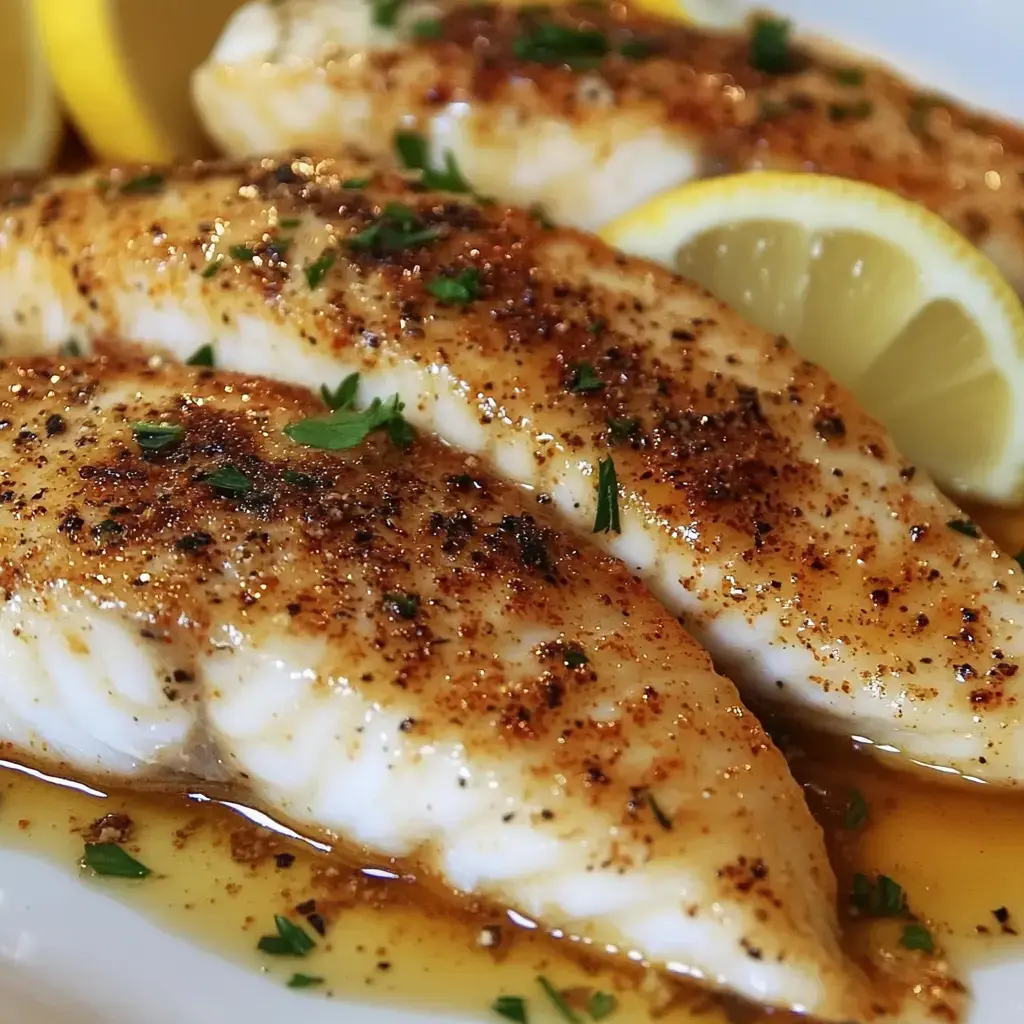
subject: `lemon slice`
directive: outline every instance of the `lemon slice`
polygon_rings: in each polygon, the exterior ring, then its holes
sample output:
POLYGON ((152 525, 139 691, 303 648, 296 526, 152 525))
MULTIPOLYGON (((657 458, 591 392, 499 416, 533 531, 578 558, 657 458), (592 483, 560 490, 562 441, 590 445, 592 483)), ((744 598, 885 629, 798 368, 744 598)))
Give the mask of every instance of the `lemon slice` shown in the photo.
POLYGON ((53 157, 61 137, 61 115, 38 37, 30 0, 0 0, 0 88, 3 94, 3 102, 0 106, 0 173, 15 171, 33 171, 45 169, 53 157))
POLYGON ((35 0, 36 11, 49 64, 61 95, 87 143, 101 159, 137 162, 167 162, 180 157, 200 155, 210 149, 189 100, 189 75, 206 58, 226 20, 242 0, 203 0, 202 4, 174 0, 73 0, 64 4, 55 0, 35 0))
POLYGON ((789 338, 802 355, 824 367, 855 394, 865 408, 888 428, 904 455, 927 468, 943 487, 997 504, 1024 500, 1024 312, 1017 296, 991 262, 937 216, 886 191, 844 179, 800 173, 757 172, 701 181, 666 192, 607 226, 601 235, 613 246, 668 266, 695 280, 755 324, 789 338))

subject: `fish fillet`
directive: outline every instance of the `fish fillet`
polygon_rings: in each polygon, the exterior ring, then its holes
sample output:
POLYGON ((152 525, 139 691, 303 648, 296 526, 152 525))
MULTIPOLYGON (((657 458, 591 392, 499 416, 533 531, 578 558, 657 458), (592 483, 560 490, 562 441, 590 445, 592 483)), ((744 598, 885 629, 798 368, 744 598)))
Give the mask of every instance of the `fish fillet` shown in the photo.
POLYGON ((869 181, 931 207, 993 258, 1018 290, 1024 294, 1024 131, 908 85, 883 68, 790 46, 784 74, 752 68, 747 34, 721 33, 659 21, 616 4, 513 10, 503 6, 406 3, 391 27, 374 24, 379 6, 363 0, 289 0, 246 4, 229 23, 209 59, 194 75, 193 92, 204 125, 229 156, 246 157, 300 150, 331 154, 349 142, 382 159, 394 159, 394 131, 420 131, 430 142, 433 164, 440 168, 448 151, 478 192, 525 206, 540 202, 553 220, 594 229, 667 187, 715 173, 764 167, 813 170, 869 181))
POLYGON ((245 377, 167 366, 57 360, 0 364, 0 679, 0 740, 40 761, 132 782, 192 787, 196 778, 230 783, 261 806, 382 856, 405 858, 445 886, 492 899, 612 954, 638 951, 653 964, 769 1004, 806 1010, 826 1020, 865 1020, 862 980, 838 950, 834 881, 820 834, 781 755, 702 650, 617 561, 557 534, 543 508, 432 441, 396 448, 381 431, 348 451, 324 452, 290 441, 283 428, 326 411, 309 393, 245 377))
MULTIPOLYGON (((693 284, 568 229, 547 230, 525 213, 461 196, 429 193, 357 161, 296 162, 228 169, 205 165, 129 179, 118 173, 54 180, 16 198, 0 223, 0 335, 7 352, 52 351, 73 337, 78 345, 133 343, 183 360, 208 342, 218 366, 316 387, 361 372, 360 402, 401 393, 409 420, 530 489, 537 505, 550 504, 570 528, 590 537, 600 508, 600 464, 605 461, 605 518, 617 507, 621 526, 596 535, 693 632, 749 699, 781 703, 789 713, 845 737, 856 736, 902 767, 927 766, 1008 786, 1024 779, 1024 743, 1017 673, 1023 651, 1021 567, 973 529, 927 477, 901 459, 883 430, 825 372, 800 360, 788 345, 749 326, 693 284)), ((932 428, 969 434, 972 423, 950 419, 932 428)))

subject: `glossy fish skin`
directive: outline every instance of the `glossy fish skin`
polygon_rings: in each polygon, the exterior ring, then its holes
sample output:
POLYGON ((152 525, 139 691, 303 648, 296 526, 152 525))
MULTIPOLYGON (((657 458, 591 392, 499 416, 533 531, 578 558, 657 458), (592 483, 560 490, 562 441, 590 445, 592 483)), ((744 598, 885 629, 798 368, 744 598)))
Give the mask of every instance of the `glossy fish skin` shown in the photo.
POLYGON ((108 361, 57 360, 0 364, 3 500, 0 506, 0 737, 15 751, 69 770, 182 787, 210 778, 303 826, 326 829, 380 857, 403 857, 443 885, 498 902, 616 953, 639 949, 652 963, 774 1005, 805 1008, 826 1020, 866 1019, 857 971, 838 952, 834 881, 820 834, 780 753, 699 647, 616 561, 558 535, 544 511, 458 454, 428 441, 397 449, 381 432, 348 452, 328 453, 294 444, 282 428, 327 410, 306 392, 235 375, 108 361), (140 448, 137 422, 181 428, 160 451, 140 448), (116 721, 127 692, 136 718, 116 721))
POLYGON ((726 171, 764 168, 811 170, 864 180, 899 192, 939 213, 994 259, 1020 293, 1024 294, 1024 131, 932 94, 919 91, 881 67, 860 65, 847 55, 819 56, 794 44, 786 74, 768 74, 751 66, 749 37, 678 25, 615 6, 576 5, 518 13, 503 6, 409 3, 391 29, 374 24, 373 5, 356 0, 288 0, 284 3, 249 3, 237 13, 208 61, 194 75, 193 94, 207 128, 229 156, 246 157, 303 150, 329 155, 352 143, 381 159, 394 160, 393 131, 415 129, 431 139, 435 167, 449 150, 478 192, 525 206, 540 202, 555 221, 592 230, 674 184, 726 171), (609 53, 602 58, 557 56, 544 65, 542 52, 525 45, 550 26, 604 32, 609 53), (437 23, 425 39, 415 26, 437 23))
POLYGON ((748 326, 704 292, 657 267, 616 254, 593 238, 565 229, 547 230, 526 214, 466 197, 426 193, 357 161, 295 162, 234 169, 200 166, 162 178, 156 195, 120 191, 127 178, 55 180, 9 209, 0 229, 0 333, 9 352, 56 348, 68 340, 118 339, 185 360, 202 342, 213 344, 218 365, 315 386, 361 371, 360 402, 401 392, 409 419, 550 502, 570 528, 590 537, 596 516, 598 463, 612 457, 617 476, 622 530, 595 537, 647 583, 751 698, 772 701, 821 728, 902 753, 893 766, 928 765, 1002 785, 1018 785, 1024 774, 1019 694, 1021 569, 988 541, 947 525, 963 517, 922 473, 903 463, 885 434, 840 387, 783 343, 748 326), (419 212, 428 239, 390 253, 357 247, 387 225, 383 210, 396 203, 419 212), (461 301, 440 301, 430 289, 467 273, 473 286, 461 301))

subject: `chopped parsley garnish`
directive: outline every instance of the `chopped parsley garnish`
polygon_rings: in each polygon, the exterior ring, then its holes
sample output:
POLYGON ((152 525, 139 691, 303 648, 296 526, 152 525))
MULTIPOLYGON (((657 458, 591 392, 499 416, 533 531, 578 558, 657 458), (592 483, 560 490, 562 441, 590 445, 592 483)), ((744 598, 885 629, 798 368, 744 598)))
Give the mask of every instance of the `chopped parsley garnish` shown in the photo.
POLYGON ((383 594, 382 601, 385 608, 402 618, 409 619, 415 618, 419 608, 420 601, 418 595, 410 593, 387 592, 383 594))
POLYGON ((587 656, 582 650, 575 646, 567 646, 563 652, 563 662, 566 667, 573 670, 580 668, 588 664, 589 660, 587 656))
POLYGON ((353 405, 358 389, 360 375, 357 371, 346 376, 333 391, 326 385, 321 385, 320 393, 326 405, 333 411, 348 409, 353 405))
POLYGON ((350 178, 346 179, 341 182, 341 187, 350 190, 359 190, 364 188, 371 183, 372 178, 368 177, 358 177, 356 178, 350 178))
MULTIPOLYGON (((301 223, 300 218, 283 218, 278 221, 278 225, 282 228, 289 229, 293 229, 299 227, 301 223)), ((344 183, 342 187, 346 187, 344 183)))
POLYGON ((292 988, 305 988, 317 986, 323 984, 324 978, 320 976, 314 976, 301 973, 294 973, 287 983, 287 987, 292 988))
POLYGON ((383 402, 378 398, 374 398, 370 405, 363 410, 337 409, 328 417, 314 417, 291 424, 284 428, 284 433, 296 443, 324 450, 338 450, 356 447, 374 430, 385 429, 394 444, 405 447, 412 439, 412 430, 402 415, 404 404, 396 393, 383 402))
POLYGON ((573 70, 584 70, 596 67, 609 51, 609 41, 602 32, 591 29, 579 29, 552 23, 544 23, 513 41, 513 53, 518 59, 550 66, 565 64, 573 70))
POLYGON ((206 279, 212 278, 217 273, 224 262, 225 258, 222 254, 218 254, 202 271, 201 276, 206 279))
POLYGON ((597 510, 593 529, 593 533, 613 531, 621 533, 619 517, 617 479, 613 461, 610 457, 599 461, 597 510))
POLYGON ((195 351, 186 361, 186 365, 205 367, 214 367, 215 363, 214 351, 211 344, 205 344, 195 351))
POLYGON ((424 19, 413 24, 411 30, 413 38, 420 40, 433 40, 441 38, 442 32, 441 23, 439 19, 424 19))
POLYGON ((443 303, 466 305, 478 298, 480 293, 480 271, 472 267, 466 267, 454 276, 439 276, 431 280, 427 285, 427 291, 443 303))
POLYGON ((559 1015, 570 1024, 581 1024, 580 1018, 576 1015, 566 1002, 561 993, 544 975, 536 977, 538 982, 552 1003, 559 1015))
POLYGON ((651 55, 653 51, 653 47, 651 43, 645 40, 638 38, 632 38, 623 42, 619 47, 619 51, 622 56, 635 60, 641 60, 645 59, 651 55))
POLYGON ((372 0, 372 20, 374 25, 385 28, 392 28, 396 25, 399 12, 406 0, 372 0))
POLYGON ((363 230, 348 236, 346 240, 349 247, 356 250, 376 252, 395 252, 415 247, 437 239, 439 232, 436 227, 426 227, 413 209, 400 203, 388 203, 378 219, 363 230))
POLYGON ((239 495, 244 494, 251 490, 253 486, 251 479, 244 474, 233 465, 228 464, 203 477, 203 481, 219 492, 230 495, 239 495))
POLYGON ((854 876, 851 894, 851 901, 854 907, 864 914, 871 917, 889 917, 898 916, 904 912, 905 898, 903 888, 888 876, 881 874, 873 881, 863 874, 859 873, 854 876))
POLYGON ((968 519, 952 519, 947 522, 947 526, 956 532, 975 539, 980 539, 981 535, 977 527, 974 522, 968 519))
POLYGON ((653 815, 661 828, 667 831, 671 831, 673 827, 672 820, 662 809, 652 794, 648 793, 647 799, 653 815))
POLYGON ((58 349, 58 354, 63 357, 68 357, 70 358, 79 357, 83 354, 80 344, 75 338, 71 337, 61 344, 58 349))
POLYGON ((116 536, 124 533, 124 527, 115 520, 109 518, 101 521, 93 528, 92 533, 98 539, 105 536, 116 536))
POLYGON ((573 374, 568 389, 571 393, 578 394, 596 392, 604 389, 605 383, 596 374, 592 365, 588 363, 579 363, 572 367, 573 374))
POLYGON ((260 937, 257 947, 260 951, 273 955, 304 957, 315 947, 315 943, 301 927, 296 925, 282 915, 275 915, 274 919, 278 934, 260 937))
POLYGON ((136 194, 153 194, 161 191, 165 184, 165 176, 157 173, 150 173, 131 178, 120 187, 120 192, 127 195, 136 194))
POLYGON ((412 132, 396 132, 394 138, 395 146, 403 166, 407 169, 421 171, 421 182, 426 188, 457 193, 472 193, 472 187, 463 176, 451 151, 444 153, 444 170, 436 170, 431 166, 428 142, 423 136, 412 132))
POLYGON ((132 428, 135 439, 140 448, 146 451, 161 451, 171 446, 181 440, 185 433, 184 427, 169 423, 139 421, 132 424, 132 428))
POLYGON ((336 253, 327 248, 317 259, 303 268, 308 287, 312 290, 317 288, 336 261, 336 253))
POLYGON ((833 122, 840 122, 848 120, 862 120, 870 117, 874 110, 874 104, 866 99, 856 103, 848 104, 830 103, 827 109, 829 119, 833 122))
POLYGON ((204 531, 198 531, 181 537, 175 544, 176 549, 187 552, 196 552, 205 549, 213 540, 212 536, 204 531))
POLYGON ((930 930, 922 924, 914 922, 905 925, 901 938, 901 945, 910 950, 918 950, 928 953, 934 952, 934 941, 930 930))
POLYGON ((794 69, 794 61, 790 43, 790 22, 783 19, 760 17, 754 20, 749 41, 748 60, 752 67, 769 74, 784 74, 794 69))
POLYGON ((868 805, 862 793, 856 789, 852 789, 849 795, 843 818, 843 828, 851 831, 860 830, 868 821, 868 805))
POLYGON ((613 994, 595 990, 590 996, 587 1006, 587 1014, 595 1021, 599 1021, 609 1016, 617 1007, 617 999, 613 994))
POLYGON ((543 230, 547 231, 554 230, 556 226, 540 203, 535 203, 530 206, 528 211, 529 215, 543 230))
POLYGON ((526 1002, 524 998, 519 996, 500 996, 491 1004, 491 1010, 500 1016, 517 1024, 527 1024, 526 1002))
POLYGON ((614 442, 627 439, 635 433, 639 426, 639 419, 635 418, 609 418, 607 422, 609 434, 609 439, 614 442))
POLYGON ((253 249, 244 245, 233 245, 229 247, 229 254, 235 259, 242 262, 251 262, 255 255, 253 249))
POLYGON ((865 73, 862 68, 852 67, 836 68, 834 71, 834 79, 840 84, 853 87, 862 85, 865 80, 865 73))
POLYGON ((305 490, 310 490, 314 488, 316 484, 315 478, 311 475, 292 470, 285 470, 282 474, 282 479, 286 482, 305 490))
POLYGON ((599 336, 603 334, 607 328, 608 325, 606 320, 602 317, 597 317, 589 323, 587 329, 590 334, 595 336, 599 336))
POLYGON ((113 877, 140 879, 148 876, 152 873, 150 869, 128 854, 122 847, 115 843, 107 842, 103 843, 85 843, 83 864, 97 875, 113 877))
POLYGON ((269 257, 276 261, 283 261, 293 241, 292 237, 286 237, 282 236, 270 241, 267 245, 266 250, 269 257))

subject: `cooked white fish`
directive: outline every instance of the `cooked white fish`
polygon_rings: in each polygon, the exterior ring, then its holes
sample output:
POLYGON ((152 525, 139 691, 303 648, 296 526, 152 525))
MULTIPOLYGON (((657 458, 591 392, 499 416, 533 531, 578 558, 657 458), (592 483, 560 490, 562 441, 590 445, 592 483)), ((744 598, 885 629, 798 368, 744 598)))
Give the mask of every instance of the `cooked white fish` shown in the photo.
POLYGON ((48 362, 0 364, 0 665, 0 740, 62 769, 179 788, 212 779, 307 828, 330 830, 355 847, 406 860, 445 886, 490 899, 616 955, 639 951, 650 963, 762 1001, 838 1021, 870 1019, 863 979, 838 948, 834 880, 818 829, 779 751, 696 643, 615 560, 560 537, 541 508, 434 442, 396 448, 383 430, 343 453, 317 451, 289 440, 282 428, 325 411, 309 393, 242 377, 180 368, 54 359, 48 362))
MULTIPOLYGON (((401 393, 410 419, 456 447, 483 457, 504 477, 529 487, 579 532, 590 536, 598 513, 620 512, 621 532, 601 532, 598 539, 647 582, 751 698, 775 701, 820 727, 902 754, 893 764, 924 764, 1010 786, 1024 779, 1024 730, 1019 703, 1022 569, 970 526, 924 474, 903 462, 884 433, 826 373, 801 361, 789 346, 748 326, 697 287, 572 230, 546 230, 524 213, 455 196, 426 193, 357 161, 266 163, 232 171, 201 165, 177 173, 54 180, 31 194, 19 192, 0 226, 0 332, 9 353, 107 339, 187 358, 200 343, 211 343, 218 365, 316 386, 361 371, 360 401, 401 393)), ((972 424, 951 419, 933 428, 969 433, 972 424)))
POLYGON ((825 57, 787 39, 777 23, 756 31, 723 33, 661 21, 616 3, 511 9, 505 5, 411 2, 398 6, 392 26, 380 25, 382 5, 363 0, 289 0, 248 3, 235 14, 207 62, 194 74, 193 95, 207 129, 230 156, 248 157, 299 150, 328 154, 355 143, 380 159, 395 159, 394 131, 419 131, 430 144, 432 165, 441 169, 449 152, 478 192, 522 205, 539 203, 560 223, 593 229, 671 185, 723 171, 768 167, 813 170, 869 181, 929 206, 989 254, 1024 294, 1024 131, 934 94, 921 92, 879 66, 853 66, 848 57, 825 57))

